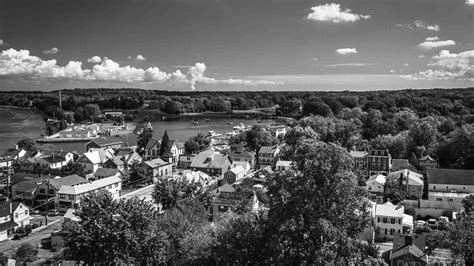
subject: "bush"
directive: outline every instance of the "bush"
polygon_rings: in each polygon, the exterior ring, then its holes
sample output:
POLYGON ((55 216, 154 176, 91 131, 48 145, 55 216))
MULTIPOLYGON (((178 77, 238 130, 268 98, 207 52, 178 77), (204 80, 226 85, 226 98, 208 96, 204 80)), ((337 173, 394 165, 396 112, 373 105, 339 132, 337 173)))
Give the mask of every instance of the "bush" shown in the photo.
POLYGON ((29 224, 25 226, 25 231, 26 233, 30 233, 32 230, 32 225, 29 224))
POLYGON ((32 227, 32 229, 35 229, 39 227, 39 224, 33 224, 32 227))

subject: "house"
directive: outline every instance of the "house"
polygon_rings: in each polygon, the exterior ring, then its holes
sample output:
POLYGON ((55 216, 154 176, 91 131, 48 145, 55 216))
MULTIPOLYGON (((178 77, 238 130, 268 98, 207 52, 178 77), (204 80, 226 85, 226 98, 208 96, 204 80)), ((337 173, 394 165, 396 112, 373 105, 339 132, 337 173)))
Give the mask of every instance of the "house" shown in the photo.
POLYGON ((6 240, 12 237, 14 230, 20 227, 23 227, 29 224, 31 219, 30 212, 28 207, 22 203, 9 201, 4 202, 0 203, 0 241, 6 240))
POLYGON ((366 188, 369 192, 377 194, 383 194, 386 181, 386 177, 384 175, 378 174, 377 175, 373 175, 369 177, 369 178, 366 182, 366 188))
MULTIPOLYGON (((213 221, 217 221, 220 217, 223 214, 235 207, 245 202, 245 201, 249 201, 250 204, 254 202, 253 198, 255 194, 251 192, 224 192, 222 191, 216 195, 213 200, 212 205, 213 221)), ((257 209, 259 208, 259 203, 256 199, 257 209)), ((253 207, 252 205, 252 209, 254 209, 253 207)))
POLYGON ((437 201, 442 201, 455 202, 466 196, 474 192, 474 170, 462 169, 454 169, 432 168, 427 168, 428 198, 437 201))
POLYGON ((104 168, 98 168, 96 172, 93 174, 94 176, 93 180, 96 180, 105 178, 115 176, 120 178, 121 176, 120 172, 116 169, 104 168))
POLYGON ((88 152, 91 148, 104 149, 117 149, 122 147, 123 143, 124 142, 120 139, 115 137, 105 138, 99 137, 101 138, 96 138, 92 140, 86 144, 86 149, 88 152))
POLYGON ((404 206, 393 205, 388 201, 383 204, 375 204, 375 231, 376 237, 380 237, 388 239, 393 239, 395 232, 402 233, 403 231, 404 206))
POLYGON ((37 160, 36 159, 35 165, 37 170, 42 171, 47 171, 53 169, 60 169, 65 166, 70 162, 73 161, 73 154, 71 153, 57 153, 51 155, 42 157, 37 160))
POLYGON ((198 183, 203 187, 209 187, 215 185, 218 181, 216 177, 211 176, 204 172, 200 171, 185 170, 185 171, 178 176, 178 178, 184 179, 188 181, 198 183))
POLYGON ((35 198, 35 202, 39 204, 44 204, 48 200, 52 200, 56 197, 58 192, 62 187, 67 185, 71 186, 75 185, 88 183, 87 180, 75 174, 69 176, 52 178, 40 184, 37 189, 37 193, 35 198))
POLYGON ((229 155, 230 159, 234 162, 248 162, 251 168, 253 168, 255 165, 255 153, 253 152, 246 151, 243 147, 239 147, 239 148, 235 150, 230 152, 229 155))
POLYGON ((249 163, 250 162, 244 161, 233 161, 231 167, 232 168, 236 168, 234 167, 240 166, 245 169, 244 175, 246 175, 250 173, 252 169, 249 163))
POLYGON ((193 171, 202 171, 214 176, 223 176, 228 170, 232 164, 232 162, 228 155, 222 154, 218 152, 211 150, 206 150, 195 155, 190 166, 193 171))
POLYGON ((30 205, 33 205, 33 201, 36 196, 38 192, 37 190, 39 183, 40 185, 43 181, 42 179, 34 180, 36 179, 31 179, 29 180, 25 180, 17 183, 11 186, 11 192, 12 192, 11 196, 15 198, 16 200, 20 200, 26 202, 30 205))
POLYGON ((86 139, 96 137, 98 133, 97 131, 91 128, 86 128, 79 126, 77 127, 69 127, 59 132, 59 137, 62 138, 71 138, 86 139))
POLYGON ((241 179, 245 176, 245 169, 241 166, 240 165, 230 169, 224 174, 224 178, 227 183, 232 184, 241 179))
POLYGON ((274 166, 276 162, 280 149, 278 146, 263 146, 259 149, 258 154, 258 161, 260 169, 265 167, 266 166, 274 166))
POLYGON ((0 169, 3 169, 11 167, 13 162, 13 159, 12 159, 8 157, 0 157, 0 169))
POLYGON ((80 204, 81 198, 100 191, 107 191, 111 194, 114 199, 119 199, 122 185, 122 180, 115 176, 105 178, 86 183, 74 185, 66 185, 61 187, 57 193, 58 197, 56 197, 55 205, 57 209, 67 210, 67 209, 76 207, 80 204))
POLYGON ((267 130, 272 133, 273 136, 277 138, 280 136, 285 136, 288 127, 284 125, 280 124, 272 124, 268 126, 267 125, 267 130))
POLYGON ((103 165, 104 168, 115 169, 123 173, 125 170, 125 162, 121 156, 114 156, 106 161, 103 165))
POLYGON ((410 163, 408 159, 392 159, 391 168, 391 172, 399 171, 400 170, 407 169, 412 171, 416 171, 417 169, 411 164, 410 163))
POLYGON ((423 187, 424 183, 423 180, 423 175, 417 173, 407 169, 403 169, 398 171, 389 173, 386 179, 392 180, 396 183, 401 184, 400 189, 406 193, 411 197, 418 199, 422 199, 423 187), (401 183, 400 182, 401 179, 401 183))
POLYGON ((149 140, 145 147, 145 158, 155 158, 159 157, 160 149, 160 143, 159 141, 152 138, 152 139, 149 140))
POLYGON ((168 176, 172 174, 172 164, 164 161, 159 158, 158 158, 151 160, 147 161, 143 161, 140 168, 140 174, 143 176, 149 177, 153 179, 154 181, 159 177, 164 177, 168 176))
POLYGON ((184 154, 184 143, 180 142, 178 142, 175 140, 170 140, 169 143, 171 155, 171 157, 173 165, 178 165, 180 155, 184 154))
POLYGON ((294 163, 295 162, 291 161, 278 160, 276 163, 276 167, 275 167, 277 171, 286 171, 292 169, 294 165, 294 163))
POLYGON ((391 250, 386 251, 382 253, 382 257, 388 265, 392 266, 403 265, 419 265, 419 266, 428 264, 428 256, 424 253, 425 247, 426 237, 423 235, 413 234, 411 233, 401 234, 397 232, 394 237, 393 246, 391 250))
POLYGON ((178 165, 179 168, 183 168, 185 169, 189 168, 195 156, 194 154, 183 154, 179 156, 178 165))
POLYGON ((14 148, 8 149, 3 155, 2 157, 7 158, 9 158, 14 161, 17 161, 24 157, 27 153, 27 151, 21 148, 17 148, 19 147, 17 146, 14 148))
POLYGON ((350 155, 354 158, 354 168, 364 170, 368 170, 368 152, 366 151, 350 151, 350 155))
POLYGON ((126 170, 135 162, 140 163, 142 162, 142 157, 135 152, 133 151, 121 151, 116 154, 118 155, 108 159, 103 165, 104 168, 109 168, 116 169, 123 173, 126 170))
POLYGON ((369 152, 368 156, 369 176, 376 174, 382 174, 387 175, 389 172, 391 168, 391 156, 388 150, 389 149, 382 150, 384 149, 370 149, 369 152))
POLYGON ((438 167, 438 163, 437 160, 436 160, 429 155, 426 155, 416 159, 416 165, 418 168, 419 169, 423 171, 426 171, 427 168, 436 168, 438 167))
POLYGON ((107 159, 112 157, 109 152, 101 150, 101 151, 97 150, 93 150, 85 153, 80 156, 76 162, 77 163, 85 168, 85 172, 90 173, 95 173, 95 172, 107 159))

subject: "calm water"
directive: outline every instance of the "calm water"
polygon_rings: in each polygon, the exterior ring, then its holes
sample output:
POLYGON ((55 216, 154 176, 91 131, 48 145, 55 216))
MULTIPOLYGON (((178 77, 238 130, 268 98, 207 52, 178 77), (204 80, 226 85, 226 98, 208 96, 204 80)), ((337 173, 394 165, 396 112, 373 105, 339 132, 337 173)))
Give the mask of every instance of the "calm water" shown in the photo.
MULTIPOLYGON (((38 139, 44 131, 45 126, 41 116, 33 112, 28 110, 0 107, 0 149, 1 154, 20 139, 27 137, 38 139)), ((162 121, 152 122, 154 133, 154 138, 161 139, 166 129, 170 139, 178 140, 183 142, 190 137, 200 133, 207 134, 210 130, 223 134, 232 131, 233 126, 243 123, 247 125, 251 125, 258 124, 256 119, 238 119, 214 118, 209 121, 202 119, 198 119, 199 125, 194 125, 191 120, 162 121), (228 124, 231 120, 234 124, 228 124)), ((59 150, 70 151, 85 152, 85 142, 75 142, 73 143, 54 143, 55 148, 59 150)), ((136 135, 132 134, 127 136, 122 136, 121 139, 130 146, 136 145, 136 135)), ((276 122, 273 120, 262 120, 264 124, 276 122)))
POLYGON ((4 107, 0 107, 0 155, 9 148, 13 146, 19 140, 23 138, 31 138, 35 139, 40 138, 41 134, 44 134, 45 130, 45 127, 43 119, 40 115, 30 110, 11 108, 4 107))

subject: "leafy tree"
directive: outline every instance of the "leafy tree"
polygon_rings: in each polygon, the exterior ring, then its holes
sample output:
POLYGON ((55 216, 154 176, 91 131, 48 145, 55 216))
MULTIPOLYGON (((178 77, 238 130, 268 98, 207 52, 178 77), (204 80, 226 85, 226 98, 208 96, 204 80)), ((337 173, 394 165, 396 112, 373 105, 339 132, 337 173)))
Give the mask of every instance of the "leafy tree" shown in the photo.
POLYGON ((167 131, 165 129, 165 131, 162 138, 159 154, 161 156, 168 154, 171 152, 170 141, 167 131))
POLYGON ((451 227, 449 231, 450 232, 449 239, 449 248, 457 258, 462 258, 466 265, 474 265, 474 231, 472 227, 473 223, 474 222, 470 216, 466 216, 451 227))
POLYGON ((163 209, 170 209, 176 207, 178 203, 186 199, 190 198, 194 198, 204 202, 208 201, 208 197, 207 193, 203 187, 199 183, 182 178, 161 178, 155 183, 154 190, 152 195, 154 200, 156 204, 161 205, 163 209))
POLYGON ((85 178, 86 174, 85 169, 85 167, 80 164, 76 163, 71 161, 66 165, 61 168, 61 176, 67 176, 71 175, 76 174, 80 176, 85 178))
POLYGON ((207 137, 200 133, 196 134, 198 135, 192 137, 185 141, 184 147, 185 149, 185 153, 188 154, 196 154, 200 152, 208 149, 210 145, 210 141, 207 137))
POLYGON ((369 223, 369 202, 365 200, 366 192, 357 185, 357 178, 351 171, 353 163, 352 159, 348 152, 336 145, 315 141, 308 141, 299 146, 296 157, 297 170, 284 172, 269 178, 267 183, 269 192, 270 208, 268 215, 268 221, 271 232, 271 238, 267 243, 273 243, 271 249, 274 257, 278 263, 289 264, 314 263, 361 262, 364 258, 365 245, 357 241, 356 237, 369 223))
POLYGON ((325 103, 321 100, 317 98, 314 98, 309 101, 304 103, 303 108, 303 115, 307 116, 308 115, 319 115, 325 117, 332 115, 332 111, 330 107, 325 103))
POLYGON ((59 130, 63 130, 63 129, 67 128, 67 123, 65 119, 61 119, 59 125, 59 130))
POLYGON ((258 126, 253 126, 250 130, 243 132, 235 137, 231 138, 229 142, 230 145, 239 146, 246 146, 252 151, 257 151, 263 146, 270 146, 274 145, 278 143, 278 139, 274 138, 270 132, 258 126))
POLYGON ((85 119, 84 116, 84 108, 82 107, 77 107, 74 112, 74 120, 77 121, 83 121, 85 119))
POLYGON ((302 106, 301 101, 300 101, 296 99, 291 99, 281 103, 279 107, 276 110, 276 115, 280 116, 291 117, 297 117, 301 115, 301 110, 302 106))
POLYGON ((164 109, 161 110, 165 112, 165 113, 178 115, 184 111, 184 109, 183 105, 179 102, 168 100, 167 100, 165 104, 164 109))
POLYGON ((129 182, 131 183, 135 183, 141 179, 143 178, 140 174, 140 163, 138 160, 134 160, 128 168, 129 178, 129 182))
POLYGON ((38 252, 38 251, 34 246, 29 243, 23 243, 17 250, 15 254, 15 259, 22 262, 31 262, 36 260, 36 256, 38 252))
POLYGON ((470 194, 470 195, 464 198, 462 202, 464 209, 467 214, 470 214, 471 211, 474 210, 474 194, 470 194))
POLYGON ((439 161, 440 166, 446 168, 455 168, 474 169, 474 124, 466 124, 452 132, 442 140, 437 149, 437 154, 439 161))
POLYGON ((157 229, 156 224, 158 213, 153 205, 146 201, 135 198, 114 200, 110 194, 101 192, 82 198, 80 209, 77 214, 81 220, 76 223, 67 223, 64 228, 66 244, 65 257, 72 260, 83 261, 88 264, 106 264, 117 261, 123 263, 134 261, 139 264, 148 263, 164 263, 167 259, 166 251, 169 244, 167 234, 157 229))
POLYGON ((37 150, 37 146, 35 140, 34 140, 30 138, 26 138, 19 140, 17 143, 18 147, 23 149, 27 151, 33 151, 37 150))
POLYGON ((100 109, 98 105, 96 104, 88 104, 84 106, 84 116, 90 120, 91 121, 93 121, 100 113, 100 109))

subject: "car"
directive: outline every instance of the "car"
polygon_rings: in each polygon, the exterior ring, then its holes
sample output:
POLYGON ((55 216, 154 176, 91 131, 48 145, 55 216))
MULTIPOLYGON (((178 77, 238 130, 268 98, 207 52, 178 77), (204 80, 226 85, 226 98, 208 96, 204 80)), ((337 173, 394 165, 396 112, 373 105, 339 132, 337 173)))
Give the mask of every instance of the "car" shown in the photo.
POLYGON ((416 226, 425 226, 426 224, 426 222, 422 220, 417 220, 416 222, 416 226))
POLYGON ((440 216, 438 219, 439 222, 444 222, 449 223, 449 218, 445 216, 440 216))
POLYGON ((38 210, 31 210, 31 212, 30 213, 35 215, 39 215, 40 213, 40 211, 38 210))
POLYGON ((437 228, 438 226, 438 221, 437 223, 436 219, 429 219, 427 224, 429 224, 427 225, 431 228, 437 228))
POLYGON ((59 215, 59 211, 55 209, 48 211, 47 214, 49 216, 55 216, 59 215))

